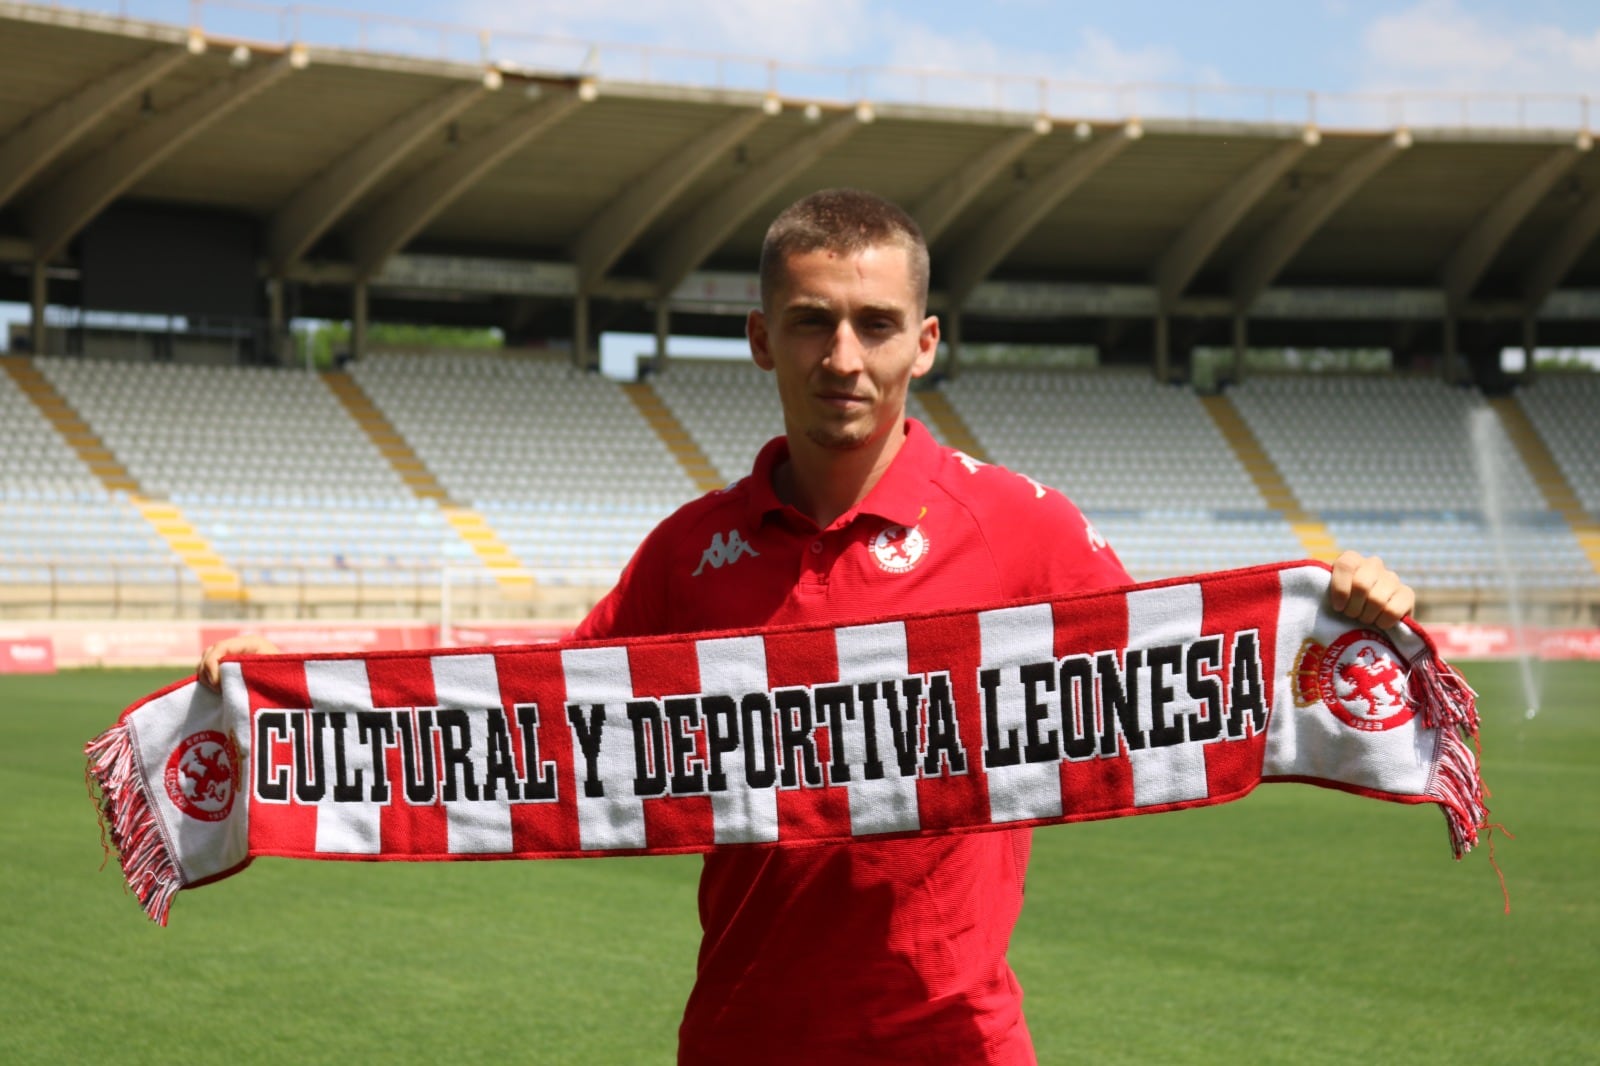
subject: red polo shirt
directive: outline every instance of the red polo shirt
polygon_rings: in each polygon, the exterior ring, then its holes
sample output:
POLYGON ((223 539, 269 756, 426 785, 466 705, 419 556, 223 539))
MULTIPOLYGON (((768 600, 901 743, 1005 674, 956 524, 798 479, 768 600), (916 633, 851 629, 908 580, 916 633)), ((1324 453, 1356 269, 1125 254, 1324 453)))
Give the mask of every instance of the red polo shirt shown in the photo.
MULTIPOLYGON (((729 849, 706 856, 699 894, 703 936, 696 981, 680 1031, 680 1063, 1030 1063, 1035 1060, 1021 1011, 1021 992, 1004 956, 1020 907, 1031 834, 1019 830, 820 847, 729 849)), ((1129 584, 1120 561, 1066 497, 1000 467, 985 465, 938 445, 920 424, 908 420, 906 443, 866 500, 824 529, 775 497, 772 474, 788 455, 785 438, 764 446, 750 476, 686 505, 661 523, 642 544, 616 587, 578 627, 579 638, 614 638, 804 622, 840 622, 1129 584)))

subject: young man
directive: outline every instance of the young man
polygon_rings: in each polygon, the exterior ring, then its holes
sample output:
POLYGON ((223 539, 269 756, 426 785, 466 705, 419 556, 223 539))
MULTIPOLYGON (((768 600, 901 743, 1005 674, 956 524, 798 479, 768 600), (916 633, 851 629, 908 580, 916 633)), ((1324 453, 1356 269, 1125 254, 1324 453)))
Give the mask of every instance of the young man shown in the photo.
MULTIPOLYGON (((762 448, 750 476, 682 507, 645 539, 615 588, 578 627, 582 638, 612 638, 798 622, 836 622, 1129 584, 1123 565, 1068 499, 1023 477, 941 447, 904 412, 909 383, 931 369, 939 337, 938 320, 927 314, 928 252, 915 223, 897 207, 865 192, 829 189, 783 211, 768 231, 761 258, 762 307, 748 316, 747 330, 754 361, 775 376, 786 432, 762 448)), ((1021 905, 1031 834, 1016 830, 932 838, 774 849, 731 849, 706 856, 698 898, 704 937, 680 1035, 679 1060, 685 1063, 1033 1063, 1034 1055, 1006 951, 1021 905)), ((1412 609, 1412 592, 1378 561, 1347 554, 1335 567, 1333 606, 1376 625, 1392 625, 1412 609)), ((212 680, 221 655, 272 649, 245 639, 208 649, 200 671, 212 680)))

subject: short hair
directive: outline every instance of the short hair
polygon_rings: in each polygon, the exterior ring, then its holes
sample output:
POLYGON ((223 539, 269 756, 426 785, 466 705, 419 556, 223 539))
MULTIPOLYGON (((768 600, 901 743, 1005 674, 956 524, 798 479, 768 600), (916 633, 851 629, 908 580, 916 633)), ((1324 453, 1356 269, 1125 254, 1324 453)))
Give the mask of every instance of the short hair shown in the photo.
POLYGON ((770 309, 770 302, 783 280, 786 261, 791 256, 823 249, 848 255, 887 245, 897 246, 906 251, 911 281, 919 311, 926 313, 930 271, 928 247, 919 226, 909 214, 893 203, 875 194, 852 188, 834 188, 812 193, 781 212, 768 228, 761 248, 759 270, 761 301, 764 309, 770 309))

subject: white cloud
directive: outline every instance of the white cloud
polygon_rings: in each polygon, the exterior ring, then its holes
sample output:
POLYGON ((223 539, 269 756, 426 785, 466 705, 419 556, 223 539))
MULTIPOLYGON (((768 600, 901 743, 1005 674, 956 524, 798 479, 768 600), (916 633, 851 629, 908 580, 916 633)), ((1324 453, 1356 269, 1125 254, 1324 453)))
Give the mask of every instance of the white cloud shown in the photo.
POLYGON ((1376 90, 1440 90, 1494 93, 1540 92, 1593 93, 1600 85, 1600 22, 1589 32, 1573 32, 1551 24, 1524 23, 1468 12, 1458 0, 1422 0, 1407 9, 1375 19, 1366 29, 1363 40, 1366 62, 1363 87, 1376 90))
POLYGON ((1006 47, 983 37, 945 34, 921 22, 886 22, 885 65, 953 70, 990 74, 1003 73, 1023 77, 1044 77, 1064 81, 1111 84, 1214 80, 1214 74, 1188 63, 1175 49, 1165 46, 1125 48, 1107 34, 1093 27, 1080 30, 1072 46, 1055 52, 1006 47))
POLYGON ((959 106, 999 106, 1020 110, 1040 109, 1049 114, 1109 118, 1162 111, 1163 91, 1110 91, 1104 88, 1222 82, 1215 70, 1191 63, 1175 49, 1167 46, 1125 47, 1107 33, 1092 27, 1083 28, 1061 48, 1049 51, 1004 45, 986 37, 938 31, 923 23, 906 20, 882 23, 886 39, 879 64, 905 70, 961 71, 978 77, 923 78, 913 85, 908 77, 877 79, 873 85, 882 96, 959 106), (981 76, 1001 74, 1003 78, 990 80, 981 76), (1041 79, 1051 83, 1041 92, 1041 79))
MULTIPOLYGON (((678 0, 550 0, 537 6, 504 4, 497 0, 461 0, 453 14, 462 23, 518 33, 574 37, 589 41, 648 44, 669 48, 687 48, 838 68, 869 66, 954 71, 980 75, 999 74, 1099 84, 1221 81, 1212 68, 1192 64, 1171 46, 1125 47, 1103 31, 1086 27, 1058 48, 1009 47, 982 33, 946 31, 867 0, 703 0, 690 6, 678 0)), ((1007 0, 1014 4, 1034 4, 1042 0, 1007 0)))
POLYGON ((829 62, 831 57, 850 52, 865 34, 868 22, 865 0, 700 0, 691 6, 678 0, 549 0, 540 4, 505 4, 497 0, 466 0, 457 7, 457 18, 468 24, 517 33, 568 36, 603 42, 638 42, 664 47, 733 53, 742 56, 781 56, 796 62, 829 62))

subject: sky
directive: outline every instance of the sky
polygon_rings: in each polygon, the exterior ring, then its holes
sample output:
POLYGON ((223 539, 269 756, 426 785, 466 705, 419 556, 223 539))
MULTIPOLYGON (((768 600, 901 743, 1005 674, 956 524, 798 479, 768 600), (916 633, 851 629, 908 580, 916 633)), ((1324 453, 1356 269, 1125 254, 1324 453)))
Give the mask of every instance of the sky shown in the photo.
POLYGON ((931 67, 986 73, 1004 72, 1102 83, 1171 82, 1351 92, 1405 90, 1600 93, 1600 2, 1585 0, 1130 0, 1094 4, 1073 0, 708 0, 547 0, 541 3, 471 0, 341 0, 339 7, 522 32, 757 54, 804 64, 931 67))

